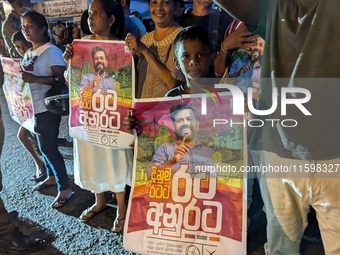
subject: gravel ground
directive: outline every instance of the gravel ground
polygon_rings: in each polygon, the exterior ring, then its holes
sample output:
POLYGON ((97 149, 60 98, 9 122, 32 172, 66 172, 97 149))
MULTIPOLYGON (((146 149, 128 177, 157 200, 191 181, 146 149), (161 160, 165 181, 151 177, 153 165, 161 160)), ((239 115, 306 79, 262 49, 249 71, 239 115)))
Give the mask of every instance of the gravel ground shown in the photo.
MULTIPOLYGON (((84 254, 104 255, 109 254, 116 255, 133 254, 124 250, 122 243, 122 235, 111 232, 112 223, 115 217, 116 205, 110 194, 107 194, 108 207, 102 213, 86 223, 80 223, 77 219, 83 210, 92 205, 94 201, 93 195, 90 192, 82 190, 73 183, 73 163, 72 148, 68 147, 60 147, 60 150, 64 157, 70 179, 71 186, 75 193, 68 204, 59 210, 53 209, 49 207, 57 193, 56 188, 51 187, 40 192, 33 192, 32 189, 34 184, 26 179, 33 174, 35 167, 33 161, 28 154, 23 148, 16 137, 19 125, 10 118, 4 97, 0 94, 0 101, 3 119, 6 131, 5 140, 1 161, 3 177, 3 189, 1 196, 8 211, 16 210, 20 213, 16 223, 25 233, 31 236, 35 235, 43 238, 47 240, 47 246, 38 252, 25 254, 63 255, 84 254)), ((259 226, 257 230, 249 235, 248 254, 253 255, 264 255, 263 244, 265 241, 265 227, 259 226)), ((304 242, 302 250, 302 254, 309 255, 324 255, 322 246, 304 242)), ((63 117, 62 123, 59 137, 65 137, 70 141, 72 140, 68 135, 67 122, 67 117, 63 117)), ((16 254, 1 250, 0 254, 16 254)))

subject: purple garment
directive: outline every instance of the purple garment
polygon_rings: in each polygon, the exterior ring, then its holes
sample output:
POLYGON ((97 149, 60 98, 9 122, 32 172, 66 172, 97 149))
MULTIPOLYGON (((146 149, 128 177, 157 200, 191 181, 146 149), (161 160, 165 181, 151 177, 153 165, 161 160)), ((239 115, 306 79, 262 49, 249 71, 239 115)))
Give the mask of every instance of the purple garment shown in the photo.
MULTIPOLYGON (((212 165, 212 155, 214 151, 211 147, 204 146, 200 143, 198 139, 195 139, 195 147, 191 148, 184 158, 172 166, 172 173, 176 172, 180 167, 180 165, 189 165, 189 168, 187 172, 191 173, 195 173, 196 166, 203 165, 212 165)), ((169 143, 165 143, 159 146, 156 151, 150 164, 148 171, 148 177, 150 180, 151 168, 152 166, 156 166, 161 165, 170 160, 171 160, 174 155, 175 148, 180 144, 180 140, 173 142, 169 143)))

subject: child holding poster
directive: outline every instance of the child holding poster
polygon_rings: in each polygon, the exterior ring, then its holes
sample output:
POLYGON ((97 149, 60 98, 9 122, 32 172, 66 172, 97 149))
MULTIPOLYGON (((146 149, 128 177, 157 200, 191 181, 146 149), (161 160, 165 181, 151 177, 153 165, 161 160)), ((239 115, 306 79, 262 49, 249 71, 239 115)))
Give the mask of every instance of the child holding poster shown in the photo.
POLYGON ((209 86, 202 79, 208 77, 209 67, 213 63, 214 57, 210 48, 207 33, 202 27, 187 27, 180 32, 174 41, 175 65, 186 77, 186 82, 168 91, 166 97, 176 97, 172 99, 160 98, 136 101, 134 117, 125 117, 125 127, 129 130, 139 125, 140 133, 135 149, 136 156, 133 191, 131 196, 128 223, 124 237, 124 246, 126 250, 150 255, 155 252, 177 254, 205 254, 207 250, 217 254, 245 254, 246 205, 243 174, 236 171, 244 163, 243 136, 242 128, 227 126, 213 127, 212 119, 222 117, 240 121, 240 117, 232 116, 230 107, 231 95, 220 94, 224 107, 209 101, 210 112, 205 115, 199 111, 202 101, 200 96, 209 86), (207 170, 214 166, 235 167, 235 174, 207 170), (193 94, 189 96, 177 97, 185 94, 193 94))
MULTIPOLYGON (((91 219, 107 207, 104 191, 112 191, 116 193, 117 202, 118 208, 115 220, 113 224, 112 231, 117 232, 122 232, 125 222, 126 207, 125 200, 125 187, 131 177, 132 167, 132 149, 117 149, 105 148, 78 140, 74 138, 75 183, 84 189, 91 190, 95 195, 95 203, 90 207, 83 211, 78 221, 85 222, 91 219)), ((89 16, 88 21, 92 34, 81 39, 94 40, 121 40, 124 27, 124 14, 121 6, 110 0, 94 0, 90 5, 88 10, 89 16)), ((113 87, 114 79, 106 74, 104 70, 108 61, 105 49, 96 46, 92 51, 93 62, 96 72, 85 75, 80 83, 79 87, 86 91, 101 89, 105 90, 113 87)), ((64 58, 67 63, 74 55, 74 50, 72 46, 68 45, 64 54, 64 58)))

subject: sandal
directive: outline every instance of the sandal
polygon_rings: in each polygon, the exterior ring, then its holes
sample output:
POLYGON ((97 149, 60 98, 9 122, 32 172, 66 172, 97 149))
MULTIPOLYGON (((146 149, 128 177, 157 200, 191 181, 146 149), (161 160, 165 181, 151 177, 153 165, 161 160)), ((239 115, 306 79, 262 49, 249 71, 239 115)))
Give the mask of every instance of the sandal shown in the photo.
POLYGON ((51 184, 47 184, 44 182, 40 182, 33 187, 33 191, 38 191, 48 188, 52 186, 55 186, 56 184, 57 183, 51 184))
POLYGON ((29 181, 32 181, 39 182, 45 179, 46 179, 47 175, 46 173, 43 173, 37 177, 36 175, 31 176, 33 177, 28 178, 29 181))
POLYGON ((56 198, 52 204, 50 206, 55 209, 63 207, 70 199, 73 196, 74 192, 72 192, 70 196, 68 198, 66 197, 62 197, 56 198))
POLYGON ((81 222, 85 222, 90 220, 105 209, 104 207, 102 210, 101 210, 97 212, 98 211, 94 211, 90 208, 92 207, 90 207, 88 208, 82 212, 83 213, 79 216, 78 220, 81 222))
POLYGON ((112 232, 119 233, 123 231, 124 229, 125 222, 125 217, 120 219, 116 218, 113 224, 113 226, 111 230, 112 232), (124 221, 123 224, 124 225, 119 226, 121 221, 124 221))

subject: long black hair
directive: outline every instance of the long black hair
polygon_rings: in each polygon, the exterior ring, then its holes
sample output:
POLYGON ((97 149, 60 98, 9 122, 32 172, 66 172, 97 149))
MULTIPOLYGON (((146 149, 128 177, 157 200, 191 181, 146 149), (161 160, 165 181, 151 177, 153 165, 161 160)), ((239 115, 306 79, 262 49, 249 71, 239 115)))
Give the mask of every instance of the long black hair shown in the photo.
POLYGON ((111 27, 111 31, 110 29, 111 34, 115 35, 118 39, 124 39, 123 37, 125 26, 125 17, 123 7, 119 4, 112 0, 98 0, 101 2, 102 6, 106 13, 108 18, 112 15, 116 18, 115 19, 114 23, 111 27))
POLYGON ((21 15, 21 19, 25 17, 29 18, 40 28, 46 27, 45 28, 45 30, 43 34, 44 39, 46 42, 50 42, 51 39, 49 35, 48 34, 48 24, 46 18, 41 14, 33 10, 29 10, 21 15))

